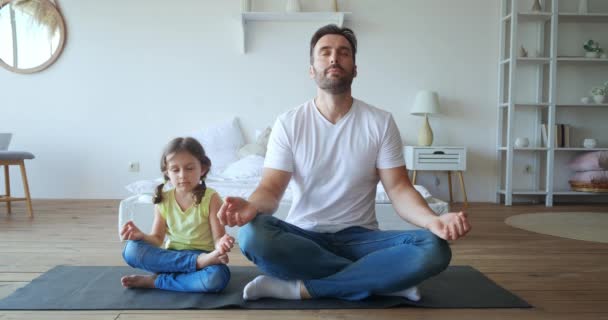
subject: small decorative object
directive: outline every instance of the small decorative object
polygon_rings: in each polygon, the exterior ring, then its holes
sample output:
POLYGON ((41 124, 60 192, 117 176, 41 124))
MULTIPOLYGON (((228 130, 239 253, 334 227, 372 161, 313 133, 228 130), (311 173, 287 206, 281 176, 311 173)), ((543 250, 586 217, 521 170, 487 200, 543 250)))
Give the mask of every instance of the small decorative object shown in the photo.
POLYGON ((519 53, 520 57, 528 57, 528 52, 523 46, 523 44, 520 48, 520 52, 519 53))
POLYGON ((608 57, 608 55, 606 53, 602 53, 600 56, 601 59, 607 59, 608 57))
POLYGON ((588 12, 588 0, 579 0, 578 13, 581 14, 587 14, 588 12))
POLYGON ((251 10, 251 0, 241 0, 241 8, 242 12, 250 12, 251 10))
POLYGON ((585 138, 583 141, 583 147, 588 148, 592 148, 596 147, 597 143, 596 139, 590 138, 585 138))
POLYGON ((515 146, 518 148, 525 148, 529 146, 529 139, 526 137, 519 137, 521 138, 516 138, 515 142, 515 146))
POLYGON ((584 104, 589 104, 591 101, 592 100, 588 97, 583 97, 582 99, 581 97, 581 102, 584 104))
POLYGON ((286 11, 289 12, 300 12, 301 10, 299 0, 287 0, 286 5, 286 11))
POLYGON ((599 46, 599 42, 593 41, 595 40, 589 39, 583 46, 583 47, 585 51, 585 57, 588 58, 597 58, 604 52, 602 48, 599 46))
POLYGON ((338 5, 338 1, 336 0, 331 0, 332 2, 332 8, 334 12, 338 12, 339 10, 338 5))
POLYGON ((542 11, 541 4, 540 6, 540 1, 538 0, 534 0, 534 3, 532 9, 533 12, 538 12, 542 11))

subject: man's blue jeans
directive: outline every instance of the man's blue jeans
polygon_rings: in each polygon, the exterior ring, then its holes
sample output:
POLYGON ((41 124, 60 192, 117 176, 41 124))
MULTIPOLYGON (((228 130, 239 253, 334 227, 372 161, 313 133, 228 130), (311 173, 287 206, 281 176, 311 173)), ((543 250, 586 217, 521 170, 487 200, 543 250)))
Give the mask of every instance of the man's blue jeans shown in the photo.
POLYGON ((361 300, 373 294, 389 293, 402 290, 417 285, 424 280, 438 274, 446 269, 451 259, 451 251, 447 242, 427 230, 395 231, 380 231, 357 227, 353 227, 334 233, 320 233, 307 231, 266 214, 259 214, 256 218, 239 230, 239 245, 244 255, 266 273, 282 279, 301 280, 312 297, 331 297, 349 300, 361 300))
POLYGON ((200 270, 196 270, 196 260, 199 254, 207 251, 195 250, 170 250, 159 248, 144 241, 127 241, 122 253, 125 261, 129 266, 145 270, 150 272, 157 273, 157 277, 155 280, 155 287, 160 289, 185 292, 203 292, 214 293, 222 291, 227 285, 230 279, 230 273, 229 269, 226 265, 222 264, 208 266, 200 270))

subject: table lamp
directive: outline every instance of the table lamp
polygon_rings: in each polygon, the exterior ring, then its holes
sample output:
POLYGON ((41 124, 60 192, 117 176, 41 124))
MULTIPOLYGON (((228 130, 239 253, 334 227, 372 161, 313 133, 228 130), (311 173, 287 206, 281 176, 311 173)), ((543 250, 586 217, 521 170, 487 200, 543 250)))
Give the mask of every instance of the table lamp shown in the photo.
POLYGON ((414 106, 411 110, 409 114, 420 116, 425 115, 425 120, 423 125, 419 131, 418 138, 418 146, 431 146, 433 139, 433 134, 429 123, 428 116, 430 114, 440 114, 439 109, 440 107, 437 93, 433 91, 428 91, 419 91, 416 96, 414 106))

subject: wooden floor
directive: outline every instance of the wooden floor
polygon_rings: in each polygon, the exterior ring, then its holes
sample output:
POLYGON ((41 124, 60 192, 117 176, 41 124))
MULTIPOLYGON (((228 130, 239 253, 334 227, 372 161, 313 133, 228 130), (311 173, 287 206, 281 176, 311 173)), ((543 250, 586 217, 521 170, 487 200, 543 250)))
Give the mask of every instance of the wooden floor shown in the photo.
MULTIPOLYGON (((468 212, 474 229, 467 238, 453 243, 453 265, 470 265, 478 269, 499 284, 525 299, 536 307, 531 309, 435 309, 405 308, 382 310, 255 311, 230 310, 196 311, 121 311, 28 312, 0 311, 0 319, 144 319, 148 320, 169 319, 421 319, 608 319, 608 244, 572 240, 537 234, 509 227, 502 222, 506 217, 522 213, 552 211, 595 211, 608 212, 607 205, 562 205, 551 208, 540 206, 521 206, 507 207, 491 204, 471 203, 468 212)), ((23 204, 14 204, 12 216, 7 216, 5 207, 0 205, 0 299, 8 295, 42 273, 59 264, 80 265, 124 265, 120 254, 121 246, 117 234, 117 200, 42 200, 34 202, 35 217, 30 220, 23 204)), ((233 265, 250 265, 236 249, 230 257, 233 265)))

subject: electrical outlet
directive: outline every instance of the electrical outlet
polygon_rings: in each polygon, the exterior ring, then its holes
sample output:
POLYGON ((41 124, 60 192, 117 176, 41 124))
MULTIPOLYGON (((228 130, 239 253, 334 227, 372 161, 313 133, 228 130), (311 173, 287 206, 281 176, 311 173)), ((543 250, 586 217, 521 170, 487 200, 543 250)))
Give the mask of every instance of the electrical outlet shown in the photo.
POLYGON ((130 162, 128 168, 129 172, 139 172, 140 166, 139 162, 130 162))

